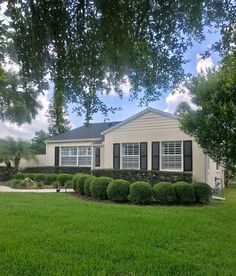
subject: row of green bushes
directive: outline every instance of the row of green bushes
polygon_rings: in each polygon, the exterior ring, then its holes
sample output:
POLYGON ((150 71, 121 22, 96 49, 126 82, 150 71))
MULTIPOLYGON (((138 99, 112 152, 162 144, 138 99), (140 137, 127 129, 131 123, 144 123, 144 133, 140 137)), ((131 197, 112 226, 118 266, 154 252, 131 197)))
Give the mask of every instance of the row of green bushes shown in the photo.
POLYGON ((186 172, 169 172, 159 171, 137 170, 129 170, 121 169, 123 170, 107 169, 100 169, 98 170, 93 170, 92 169, 91 174, 98 177, 100 176, 104 176, 109 177, 113 179, 123 179, 132 182, 140 181, 144 181, 149 183, 152 185, 154 185, 159 182, 169 182, 173 183, 182 181, 187 182, 192 182, 192 173, 186 172))
POLYGON ((97 199, 103 200, 108 199, 119 202, 123 202, 130 201, 137 204, 148 204, 152 203, 167 204, 183 204, 204 203, 208 202, 211 194, 211 187, 205 183, 195 182, 197 183, 178 182, 174 183, 167 183, 163 182, 155 184, 153 187, 148 183, 143 181, 138 181, 131 184, 127 180, 119 179, 115 180, 108 177, 99 177, 83 174, 76 174, 73 178, 72 182, 74 191, 84 195, 91 196, 97 199))
POLYGON ((14 178, 16 179, 23 180, 26 178, 30 178, 30 179, 40 183, 43 184, 51 185, 57 182, 62 186, 64 186, 68 181, 72 181, 73 175, 71 174, 53 174, 35 173, 26 173, 18 172, 15 176, 14 178))
POLYGON ((158 171, 136 170, 124 170, 104 169, 92 170, 88 167, 54 167, 48 166, 50 167, 29 167, 22 170, 22 173, 28 173, 61 174, 70 174, 81 173, 90 174, 94 176, 104 176, 109 177, 113 179, 123 179, 132 182, 141 181, 145 181, 153 185, 158 182, 169 182, 173 183, 181 181, 188 182, 192 182, 192 173, 184 172, 168 172, 158 171))

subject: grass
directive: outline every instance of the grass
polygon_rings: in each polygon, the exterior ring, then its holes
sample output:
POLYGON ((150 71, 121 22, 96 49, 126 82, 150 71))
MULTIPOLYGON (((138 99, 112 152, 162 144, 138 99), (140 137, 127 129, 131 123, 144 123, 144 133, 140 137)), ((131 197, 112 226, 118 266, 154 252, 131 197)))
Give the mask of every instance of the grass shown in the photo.
POLYGON ((167 207, 123 205, 83 201, 67 194, 42 194, 0 193, 0 275, 119 275, 236 275, 236 186, 226 190, 225 195, 227 199, 225 202, 215 202, 208 206, 200 207, 167 207))

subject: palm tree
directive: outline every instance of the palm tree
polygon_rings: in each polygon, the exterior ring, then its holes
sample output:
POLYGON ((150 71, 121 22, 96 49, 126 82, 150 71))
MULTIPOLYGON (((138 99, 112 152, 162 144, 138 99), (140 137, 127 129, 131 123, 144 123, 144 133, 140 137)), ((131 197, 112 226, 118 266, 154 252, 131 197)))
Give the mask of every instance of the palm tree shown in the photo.
POLYGON ((2 139, 0 141, 0 163, 4 162, 9 170, 11 170, 11 162, 12 164, 13 162, 15 171, 18 171, 20 160, 23 158, 27 160, 34 159, 35 157, 34 151, 32 149, 31 144, 29 141, 25 141, 20 139, 16 140, 15 139, 11 137, 6 137, 8 138, 2 139))

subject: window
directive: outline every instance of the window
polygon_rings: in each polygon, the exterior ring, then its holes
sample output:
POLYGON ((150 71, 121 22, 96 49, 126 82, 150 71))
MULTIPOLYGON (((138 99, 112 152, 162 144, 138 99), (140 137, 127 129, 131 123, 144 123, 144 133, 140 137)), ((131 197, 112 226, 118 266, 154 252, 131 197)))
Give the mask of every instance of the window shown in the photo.
POLYGON ((125 144, 122 144, 122 168, 125 169, 139 169, 139 162, 140 158, 139 153, 139 144, 137 143, 129 143, 125 144))
POLYGON ((162 142, 162 149, 161 154, 162 152, 161 161, 161 168, 164 170, 182 170, 182 142, 180 141, 169 141, 167 142, 162 142))
POLYGON ((91 151, 91 147, 78 147, 78 165, 83 166, 87 166, 91 165, 91 157, 92 153, 91 151))
POLYGON ((62 147, 61 150, 61 165, 64 166, 78 166, 76 165, 83 166, 91 166, 92 156, 92 151, 91 147, 88 147, 84 146, 82 147, 62 147))

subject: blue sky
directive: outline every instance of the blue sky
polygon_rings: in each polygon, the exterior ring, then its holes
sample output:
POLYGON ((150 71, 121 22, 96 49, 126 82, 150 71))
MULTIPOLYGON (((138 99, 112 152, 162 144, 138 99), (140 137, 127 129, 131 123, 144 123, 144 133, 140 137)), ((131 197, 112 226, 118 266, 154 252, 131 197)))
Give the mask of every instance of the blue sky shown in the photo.
MULTIPOLYGON (((31 124, 24 124, 19 127, 17 125, 6 122, 0 122, 0 137, 12 136, 16 138, 29 139, 33 138, 35 131, 43 129, 47 131, 48 127, 48 122, 45 114, 48 108, 50 95, 50 91, 44 95, 40 95, 39 100, 42 104, 43 108, 38 114, 31 124)), ((201 43, 194 43, 193 47, 186 52, 185 59, 190 61, 184 65, 185 72, 195 75, 200 68, 208 67, 212 67, 213 63, 216 65, 220 59, 217 53, 213 53, 211 57, 204 61, 197 58, 199 53, 203 53, 210 45, 219 40, 220 36, 219 32, 211 33, 205 31, 206 40, 201 43)), ((117 96, 113 95, 103 97, 105 103, 110 106, 122 107, 123 111, 117 111, 115 114, 109 113, 109 121, 120 121, 125 119, 144 109, 146 107, 139 107, 139 101, 129 101, 129 96, 124 96, 122 100, 117 96)), ((191 102, 191 97, 187 94, 181 94, 175 93, 174 95, 169 92, 163 95, 158 101, 150 103, 151 107, 170 112, 174 112, 175 107, 183 100, 191 102)), ((69 113, 69 118, 73 128, 80 126, 84 123, 84 118, 78 117, 76 113, 72 113, 72 106, 70 105, 68 109, 69 113)), ((94 115, 93 122, 100 122, 104 121, 104 117, 99 113, 94 115)))

